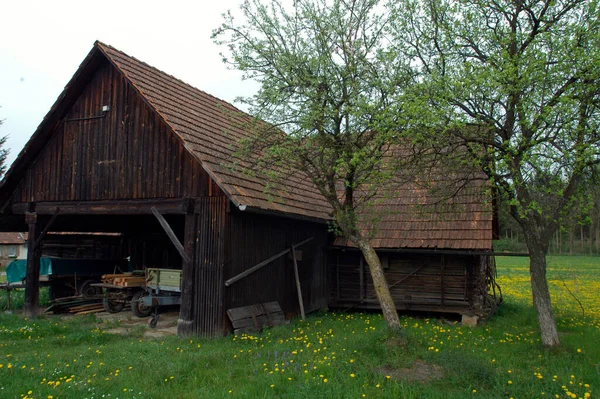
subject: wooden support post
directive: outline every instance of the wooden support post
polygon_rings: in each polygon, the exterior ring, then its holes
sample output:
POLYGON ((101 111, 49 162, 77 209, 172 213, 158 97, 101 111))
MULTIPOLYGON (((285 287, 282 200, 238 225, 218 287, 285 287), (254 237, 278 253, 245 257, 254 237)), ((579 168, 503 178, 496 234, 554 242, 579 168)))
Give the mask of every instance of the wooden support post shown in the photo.
POLYGON ((8 313, 12 313, 11 306, 11 295, 10 290, 11 292, 10 282, 7 286, 7 311, 8 313))
POLYGON ((195 272, 195 251, 197 231, 197 216, 194 211, 194 199, 188 199, 185 217, 184 244, 184 251, 186 256, 183 258, 182 269, 181 303, 180 312, 177 328, 177 334, 180 336, 190 336, 194 334, 194 297, 195 287, 194 283, 196 279, 195 272))
POLYGON ((28 225, 28 237, 27 260, 25 295, 23 314, 26 317, 34 318, 38 316, 40 312, 39 305, 39 290, 40 286, 39 282, 40 270, 40 250, 35 246, 38 236, 37 214, 33 212, 35 204, 31 204, 30 209, 32 211, 25 214, 25 220, 28 225))
POLYGON ((305 320, 305 312, 302 295, 301 285, 299 277, 298 267, 296 255, 294 246, 292 246, 291 249, 294 270, 296 285, 298 298, 300 309, 302 320, 305 320))

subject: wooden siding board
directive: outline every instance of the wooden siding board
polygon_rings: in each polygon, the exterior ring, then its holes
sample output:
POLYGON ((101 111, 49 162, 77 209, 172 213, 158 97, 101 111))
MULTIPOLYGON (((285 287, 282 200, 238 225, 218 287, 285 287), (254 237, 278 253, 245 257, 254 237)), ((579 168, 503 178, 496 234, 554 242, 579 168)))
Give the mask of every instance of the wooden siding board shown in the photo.
MULTIPOLYGON (((321 249, 326 245, 327 235, 326 226, 271 216, 259 215, 232 210, 229 216, 229 226, 227 232, 227 266, 224 278, 228 279, 244 271, 279 252, 288 248, 293 244, 310 237, 315 238, 298 249, 302 251, 302 261, 298 262, 304 304, 307 311, 312 311, 326 306, 328 296, 327 273, 321 249)), ((225 309, 247 306, 258 303, 278 301, 288 318, 300 314, 292 264, 286 255, 282 257, 224 289, 225 301, 225 309)))
MULTIPOLYGON (((388 268, 384 270, 392 296, 399 309, 409 308, 415 310, 459 312, 467 311, 471 305, 472 299, 472 272, 473 256, 459 255, 443 255, 445 263, 443 277, 441 271, 442 255, 389 254, 388 268)), ((360 254, 356 252, 348 252, 332 251, 328 257, 330 276, 335 275, 335 280, 330 295, 331 305, 342 304, 370 308, 376 307, 376 295, 370 273, 366 273, 364 282, 361 286, 360 267, 360 254), (364 289, 364 295, 360 294, 364 289)))
POLYGON ((199 214, 197 225, 196 266, 196 272, 194 294, 195 311, 194 318, 195 323, 194 328, 197 335, 206 336, 217 336, 223 333, 222 327, 224 314, 222 293, 224 285, 223 281, 224 261, 224 246, 223 235, 226 219, 226 208, 227 196, 207 197, 197 199, 199 214))
POLYGON ((182 144, 162 121, 140 98, 125 79, 110 64, 106 63, 100 67, 52 133, 45 145, 29 165, 12 195, 13 203, 49 201, 84 201, 163 198, 180 198, 184 196, 206 196, 211 180, 198 162, 184 149, 182 144), (102 105, 112 106, 103 118, 78 121, 71 120, 102 115, 102 105))

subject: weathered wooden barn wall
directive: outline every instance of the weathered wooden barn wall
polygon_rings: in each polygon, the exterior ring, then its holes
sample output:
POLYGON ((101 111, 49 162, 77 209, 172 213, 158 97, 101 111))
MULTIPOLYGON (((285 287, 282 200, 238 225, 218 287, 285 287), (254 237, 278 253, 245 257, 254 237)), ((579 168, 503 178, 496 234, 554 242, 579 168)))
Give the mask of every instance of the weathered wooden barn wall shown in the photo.
MULTIPOLYGON (((473 304, 473 295, 474 267, 478 257, 473 255, 386 253, 380 253, 386 276, 392 296, 399 310, 417 310, 441 312, 464 313, 469 311, 473 304)), ((353 306, 359 308, 378 308, 378 304, 368 266, 357 251, 335 251, 329 253, 329 272, 332 283, 331 306, 353 306)))
POLYGON ((109 62, 105 60, 75 102, 58 124, 44 148, 28 169, 13 195, 13 202, 70 201, 166 198, 173 198, 216 195, 223 195, 200 165, 188 152, 168 128, 109 62), (107 104, 111 109, 104 114, 101 108, 107 104))
POLYGON ((197 335, 206 336, 218 336, 224 333, 223 325, 224 315, 223 299, 225 258, 225 233, 228 216, 227 209, 228 197, 199 198, 196 202, 196 210, 198 214, 196 218, 196 239, 194 277, 194 293, 192 314, 195 323, 194 328, 197 335))
MULTIPOLYGON (((328 302, 327 269, 325 263, 324 248, 327 244, 327 224, 310 222, 261 214, 255 214, 232 209, 228 216, 225 258, 226 266, 224 280, 229 279, 282 251, 310 237, 314 239, 298 248, 302 254, 302 260, 298 262, 298 266, 304 305, 307 312, 326 307, 328 302)), ((232 308, 273 301, 278 301, 287 318, 296 316, 300 313, 294 275, 293 264, 289 255, 284 255, 256 272, 234 283, 228 287, 223 286, 224 310, 232 308)))

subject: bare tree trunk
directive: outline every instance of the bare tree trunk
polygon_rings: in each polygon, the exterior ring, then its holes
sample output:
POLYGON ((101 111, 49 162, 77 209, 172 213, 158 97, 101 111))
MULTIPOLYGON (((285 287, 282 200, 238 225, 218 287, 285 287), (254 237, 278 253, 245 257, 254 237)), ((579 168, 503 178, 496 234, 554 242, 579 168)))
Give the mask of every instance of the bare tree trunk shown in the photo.
POLYGON ((559 239, 559 254, 562 255, 562 232, 559 228, 557 231, 559 239))
POLYGON ((560 344, 557 328, 552 309, 550 294, 546 278, 546 257, 542 248, 532 248, 531 245, 529 250, 530 256, 530 272, 533 300, 535 308, 537 313, 541 336, 542 343, 546 346, 556 346, 560 344))
POLYGON ((390 291, 379 257, 369 241, 361 237, 353 239, 354 243, 359 247, 369 267, 376 294, 382 310, 383 315, 389 327, 393 330, 400 330, 401 326, 395 304, 390 291))
POLYGON ((584 229, 583 225, 580 225, 580 243, 581 253, 584 254, 585 252, 584 243, 585 245, 584 236, 584 229))
POLYGON ((573 254, 574 238, 574 227, 572 227, 569 232, 569 241, 570 239, 569 246, 569 255, 571 255, 573 254))
POLYGON ((590 257, 593 253, 593 249, 594 235, 594 226, 595 228, 593 221, 593 214, 590 215, 590 220, 592 220, 592 223, 590 223, 589 228, 589 252, 588 250, 590 257))

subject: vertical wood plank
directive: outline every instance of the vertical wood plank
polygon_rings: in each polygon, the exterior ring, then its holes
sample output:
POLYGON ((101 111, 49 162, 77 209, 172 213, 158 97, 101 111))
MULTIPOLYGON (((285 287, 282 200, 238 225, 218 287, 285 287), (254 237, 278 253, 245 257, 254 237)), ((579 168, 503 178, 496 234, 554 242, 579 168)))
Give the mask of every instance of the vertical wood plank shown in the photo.
POLYGON ((27 260, 26 280, 25 295, 23 311, 24 316, 32 318, 38 317, 40 312, 39 305, 39 297, 40 255, 40 250, 32 244, 37 240, 39 232, 38 225, 37 215, 34 211, 34 203, 30 207, 30 212, 26 213, 25 220, 28 225, 28 237, 27 260))
POLYGON ((182 266, 182 292, 180 314, 177 326, 177 334, 180 336, 189 336, 195 333, 194 323, 194 294, 196 286, 195 266, 195 246, 197 234, 197 216, 194 210, 195 204, 193 199, 188 199, 186 208, 184 234, 184 251, 187 256, 183 261, 182 266))

